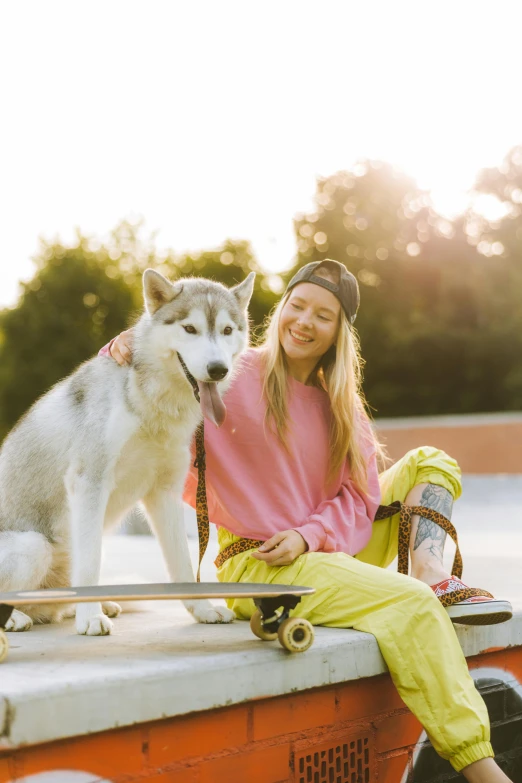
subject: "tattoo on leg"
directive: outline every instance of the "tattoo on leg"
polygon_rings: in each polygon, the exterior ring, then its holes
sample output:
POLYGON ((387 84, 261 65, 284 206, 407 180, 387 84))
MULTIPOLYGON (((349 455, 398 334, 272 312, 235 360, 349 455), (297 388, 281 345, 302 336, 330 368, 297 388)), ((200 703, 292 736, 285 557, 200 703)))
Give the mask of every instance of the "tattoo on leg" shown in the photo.
MULTIPOLYGON (((421 516, 419 522, 413 549, 415 550, 425 541, 429 541, 428 553, 434 556, 441 560, 442 558, 446 536, 446 532, 435 523, 421 516)), ((451 519, 451 515, 453 500, 449 491, 444 488, 437 485, 429 484, 423 491, 419 505, 431 508, 439 512, 449 519, 451 519)))

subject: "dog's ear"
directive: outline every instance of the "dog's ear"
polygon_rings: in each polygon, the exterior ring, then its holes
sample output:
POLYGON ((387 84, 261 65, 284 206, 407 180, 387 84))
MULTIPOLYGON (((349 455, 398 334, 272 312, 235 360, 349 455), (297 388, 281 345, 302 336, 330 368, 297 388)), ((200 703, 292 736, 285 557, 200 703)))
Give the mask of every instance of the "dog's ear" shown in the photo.
POLYGON ((244 281, 230 289, 236 298, 241 309, 246 310, 250 301, 253 291, 254 283, 256 274, 252 271, 245 279, 244 281))
POLYGON ((145 304, 147 312, 152 315, 162 306, 171 301, 183 291, 183 283, 173 284, 157 271, 149 268, 144 271, 143 276, 143 291, 145 304))

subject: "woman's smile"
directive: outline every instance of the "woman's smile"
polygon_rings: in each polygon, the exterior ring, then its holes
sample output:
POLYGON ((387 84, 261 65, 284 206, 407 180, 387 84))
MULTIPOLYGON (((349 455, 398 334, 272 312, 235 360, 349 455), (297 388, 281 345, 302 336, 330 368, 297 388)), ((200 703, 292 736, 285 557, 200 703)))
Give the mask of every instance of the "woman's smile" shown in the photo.
POLYGON ((295 329, 289 329, 289 333, 294 340, 301 344, 306 344, 312 342, 313 338, 295 329))

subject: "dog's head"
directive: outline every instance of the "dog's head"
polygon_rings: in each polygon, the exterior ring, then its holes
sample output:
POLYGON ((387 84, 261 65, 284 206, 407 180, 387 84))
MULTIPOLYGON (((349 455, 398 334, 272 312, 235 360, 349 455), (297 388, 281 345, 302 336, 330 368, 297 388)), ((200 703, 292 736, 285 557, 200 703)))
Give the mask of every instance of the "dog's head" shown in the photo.
POLYGON ((241 283, 229 289, 222 284, 201 278, 186 278, 172 283, 156 271, 148 268, 143 275, 143 286, 145 305, 151 323, 158 327, 154 332, 154 346, 163 358, 177 362, 179 354, 190 372, 198 383, 203 415, 219 426, 225 418, 225 409, 219 393, 218 383, 230 377, 235 361, 248 344, 248 322, 247 309, 252 294, 255 276, 254 271, 241 283))

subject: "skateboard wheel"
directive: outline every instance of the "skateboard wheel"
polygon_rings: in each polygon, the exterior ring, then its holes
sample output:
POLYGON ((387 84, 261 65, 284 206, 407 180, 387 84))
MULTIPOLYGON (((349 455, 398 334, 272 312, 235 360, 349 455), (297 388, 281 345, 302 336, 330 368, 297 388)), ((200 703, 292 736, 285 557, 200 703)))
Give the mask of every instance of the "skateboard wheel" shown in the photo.
POLYGON ((250 627, 253 634, 260 639, 264 641, 272 641, 278 638, 278 633, 274 632, 270 633, 263 628, 262 621, 262 615, 260 611, 256 610, 252 616, 250 620, 250 627))
POLYGON ((6 633, 2 630, 0 630, 0 663, 6 659, 8 652, 8 639, 6 633))
POLYGON ((306 651, 312 644, 314 639, 314 630, 312 625, 306 620, 294 617, 284 620, 281 624, 278 631, 279 643, 287 650, 294 653, 306 651))

